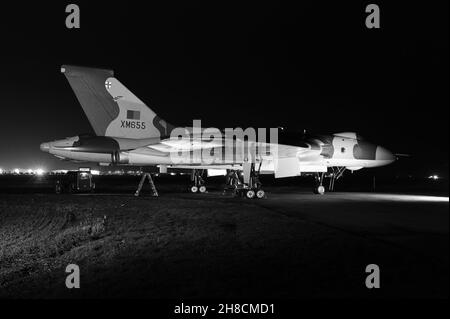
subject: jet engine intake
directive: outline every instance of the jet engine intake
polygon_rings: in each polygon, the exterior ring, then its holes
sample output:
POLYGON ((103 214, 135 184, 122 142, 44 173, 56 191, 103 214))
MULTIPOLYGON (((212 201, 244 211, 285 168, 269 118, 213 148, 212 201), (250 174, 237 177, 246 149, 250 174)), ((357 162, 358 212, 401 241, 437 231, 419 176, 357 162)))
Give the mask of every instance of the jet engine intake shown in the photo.
POLYGON ((116 151, 112 153, 111 154, 111 163, 115 165, 122 164, 127 164, 129 163, 129 159, 126 153, 116 151))

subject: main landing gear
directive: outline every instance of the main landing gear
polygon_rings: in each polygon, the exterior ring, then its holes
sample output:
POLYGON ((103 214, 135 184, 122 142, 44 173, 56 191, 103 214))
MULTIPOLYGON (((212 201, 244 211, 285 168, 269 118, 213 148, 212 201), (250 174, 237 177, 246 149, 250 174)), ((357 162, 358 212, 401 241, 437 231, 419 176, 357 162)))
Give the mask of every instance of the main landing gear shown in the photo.
POLYGON ((204 171, 205 170, 199 170, 195 169, 192 171, 191 178, 191 185, 189 189, 191 193, 206 193, 207 189, 205 184, 205 180, 203 179, 204 171))
POLYGON ((324 172, 320 173, 316 173, 315 178, 315 182, 314 193, 316 194, 323 195, 326 191, 324 184, 323 186, 324 180, 325 178, 329 178, 329 182, 328 189, 330 191, 334 191, 335 184, 336 180, 337 180, 342 177, 344 172, 346 168, 344 167, 331 167, 331 172, 327 174, 324 172))
POLYGON ((235 186, 235 194, 236 194, 249 199, 261 199, 266 197, 265 191, 262 189, 262 185, 259 178, 261 165, 260 163, 258 170, 255 169, 255 163, 247 164, 247 163, 243 165, 243 175, 244 182, 242 183, 239 178, 238 174, 234 170, 233 174, 233 178, 236 179, 233 183, 235 186))

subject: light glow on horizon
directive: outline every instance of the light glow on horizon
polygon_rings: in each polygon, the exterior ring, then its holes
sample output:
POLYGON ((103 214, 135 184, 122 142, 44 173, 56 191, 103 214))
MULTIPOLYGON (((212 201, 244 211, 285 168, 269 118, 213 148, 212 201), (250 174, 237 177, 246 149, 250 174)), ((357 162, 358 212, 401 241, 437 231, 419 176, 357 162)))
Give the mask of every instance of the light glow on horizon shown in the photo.
POLYGON ((354 194, 352 196, 358 197, 362 197, 366 200, 379 200, 396 201, 419 202, 449 202, 449 197, 445 196, 421 195, 396 194, 387 194, 380 193, 376 194, 362 193, 354 194))

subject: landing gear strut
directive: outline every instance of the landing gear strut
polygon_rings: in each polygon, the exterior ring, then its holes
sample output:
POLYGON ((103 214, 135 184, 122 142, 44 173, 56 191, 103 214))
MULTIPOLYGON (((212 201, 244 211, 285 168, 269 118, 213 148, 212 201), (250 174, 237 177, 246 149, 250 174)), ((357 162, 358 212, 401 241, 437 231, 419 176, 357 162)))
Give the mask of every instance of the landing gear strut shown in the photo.
POLYGON ((202 176, 203 176, 204 170, 200 170, 194 169, 192 172, 191 177, 191 181, 192 183, 189 189, 191 193, 206 193, 207 189, 205 185, 205 181, 202 176))
POLYGON ((333 167, 331 168, 332 172, 330 174, 329 189, 330 191, 334 191, 335 181, 342 177, 344 172, 346 168, 344 167, 333 167))
POLYGON ((239 171, 235 170, 227 170, 226 181, 226 186, 224 190, 225 193, 227 189, 231 189, 235 190, 238 188, 242 187, 242 183, 239 177, 239 171))

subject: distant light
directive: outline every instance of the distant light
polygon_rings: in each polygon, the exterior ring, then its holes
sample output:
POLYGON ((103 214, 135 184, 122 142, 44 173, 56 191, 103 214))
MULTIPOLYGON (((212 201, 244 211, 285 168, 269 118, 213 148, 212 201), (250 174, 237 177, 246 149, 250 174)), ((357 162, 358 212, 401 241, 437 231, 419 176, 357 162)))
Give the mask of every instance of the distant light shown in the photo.
POLYGON ((44 174, 44 170, 40 168, 39 168, 35 170, 35 174, 39 176, 43 175, 44 174))
POLYGON ((1 176, 4 172, 3 169, 0 168, 0 174, 1 176))
POLYGON ((388 194, 374 194, 362 193, 356 194, 356 192, 353 196, 356 198, 360 198, 366 200, 384 200, 388 201, 407 202, 449 202, 449 197, 441 196, 417 195, 410 195, 388 194))
POLYGON ((429 179, 438 180, 439 178, 439 176, 437 175, 432 175, 428 177, 429 179))
POLYGON ((177 174, 173 172, 171 172, 171 173, 169 174, 173 176, 177 174))
POLYGON ((17 168, 13 170, 14 174, 20 174, 20 169, 17 169, 17 168))
POLYGON ((98 170, 91 170, 91 174, 94 175, 100 175, 100 171, 98 170))
POLYGON ((32 169, 28 169, 27 172, 29 174, 33 174, 33 170, 32 169))
POLYGON ((50 174, 65 174, 69 171, 67 170, 54 170, 50 172, 52 173, 50 174))

